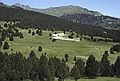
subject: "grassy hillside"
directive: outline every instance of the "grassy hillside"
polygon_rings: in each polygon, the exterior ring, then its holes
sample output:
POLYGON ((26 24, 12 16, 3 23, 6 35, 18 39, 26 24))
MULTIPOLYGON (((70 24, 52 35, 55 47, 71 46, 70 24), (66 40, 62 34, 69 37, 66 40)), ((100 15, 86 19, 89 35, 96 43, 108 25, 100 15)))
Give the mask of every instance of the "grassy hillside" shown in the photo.
MULTIPOLYGON (((8 39, 7 40, 10 44, 10 49, 6 50, 3 50, 4 51, 11 53, 14 52, 19 51, 23 53, 23 55, 27 57, 29 54, 31 50, 35 51, 35 52, 38 58, 39 57, 40 57, 42 53, 45 53, 46 52, 48 56, 56 56, 62 59, 63 58, 65 53, 69 54, 70 57, 69 60, 70 65, 73 61, 74 56, 78 56, 76 57, 81 58, 85 60, 86 60, 89 55, 92 54, 96 57, 96 59, 100 60, 105 50, 109 50, 109 48, 115 43, 110 43, 98 42, 100 43, 89 41, 83 40, 79 42, 67 41, 57 40, 56 42, 52 42, 49 38, 49 33, 53 33, 50 31, 43 31, 43 35, 41 36, 37 35, 33 36, 30 34, 28 34, 28 30, 27 30, 23 29, 25 30, 20 30, 23 34, 24 35, 24 39, 20 39, 19 37, 14 37, 14 41, 13 42, 8 39), (38 52, 38 47, 41 46, 43 47, 43 51, 42 52, 38 52), (13 49, 13 51, 10 50, 13 49)), ((110 62, 114 62, 117 55, 117 54, 113 55, 110 55, 109 59, 112 61, 110 62)), ((37 30, 33 30, 31 31, 35 31, 37 30)), ((1 49, 2 50, 2 47, 1 49)))

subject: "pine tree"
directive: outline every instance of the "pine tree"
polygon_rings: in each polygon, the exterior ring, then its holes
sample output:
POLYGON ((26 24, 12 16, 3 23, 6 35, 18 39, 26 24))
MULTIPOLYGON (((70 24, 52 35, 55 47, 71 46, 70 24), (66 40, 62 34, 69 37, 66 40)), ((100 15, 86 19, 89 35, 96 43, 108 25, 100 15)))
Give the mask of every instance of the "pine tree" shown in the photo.
POLYGON ((85 69, 85 73, 84 71, 86 77, 94 79, 95 78, 96 78, 98 71, 97 62, 94 56, 92 55, 90 55, 86 63, 85 69))
POLYGON ((15 40, 14 39, 13 36, 10 36, 9 39, 11 41, 15 40))
POLYGON ((52 36, 51 32, 50 34, 49 32, 49 36, 52 36))
POLYGON ((36 57, 35 52, 33 51, 31 51, 29 55, 30 58, 32 58, 36 57))
POLYGON ((42 51, 42 47, 40 45, 38 48, 38 51, 42 51))
POLYGON ((95 37, 91 36, 91 40, 95 39, 93 38, 95 37))
POLYGON ((48 60, 46 56, 47 55, 44 55, 42 54, 39 61, 38 74, 38 76, 39 80, 44 81, 45 78, 47 78, 47 74, 49 70, 48 69, 48 60))
POLYGON ((104 53, 102 58, 101 61, 101 71, 100 69, 101 76, 106 76, 104 77, 111 76, 113 75, 113 71, 109 61, 108 59, 109 53, 108 55, 108 51, 104 51, 106 52, 104 53))
POLYGON ((75 63, 75 66, 77 66, 79 70, 80 76, 83 76, 84 72, 84 70, 85 62, 81 59, 77 59, 75 63))
POLYGON ((76 80, 80 79, 80 73, 78 72, 80 72, 77 66, 73 66, 73 68, 72 68, 70 73, 71 77, 73 77, 75 81, 78 81, 76 80))
POLYGON ((69 55, 67 54, 65 54, 65 61, 68 62, 69 55))
POLYGON ((31 29, 29 29, 28 33, 31 33, 31 29))
POLYGON ((4 25, 4 27, 7 27, 8 26, 6 22, 4 25))
POLYGON ((0 47, 1 47, 3 43, 1 37, 0 40, 0 47))
POLYGON ((73 39, 73 36, 71 35, 69 35, 68 38, 73 39))
POLYGON ((61 60, 58 58, 54 57, 53 60, 53 62, 55 70, 55 76, 58 77, 59 75, 59 69, 61 68, 59 68, 61 64, 61 60))
POLYGON ((75 55, 74 57, 74 61, 78 60, 77 59, 75 55))
POLYGON ((20 38, 24 38, 23 34, 21 32, 20 34, 20 38))
POLYGON ((7 79, 5 73, 1 72, 3 73, 0 73, 0 81, 7 81, 7 79))
POLYGON ((111 47, 110 50, 110 54, 114 54, 113 47, 111 47))
POLYGON ((34 30, 32 33, 32 36, 36 35, 35 34, 34 30))
POLYGON ((118 77, 120 77, 120 56, 118 56, 114 65, 115 76, 116 75, 118 77))
POLYGON ((3 42, 6 38, 6 35, 5 30, 3 30, 1 36, 3 42))
POLYGON ((36 56, 34 51, 31 51, 27 60, 28 60, 29 68, 28 68, 30 73, 29 74, 30 79, 34 81, 35 79, 36 81, 38 68, 39 63, 38 58, 36 56))
POLYGON ((62 61, 59 66, 58 69, 59 67, 58 72, 59 81, 64 81, 64 79, 68 77, 69 69, 67 65, 65 64, 65 60, 62 60, 62 61))
POLYGON ((56 40, 57 39, 52 39, 52 42, 55 42, 56 40))
POLYGON ((3 47, 3 49, 9 49, 9 43, 6 41, 5 40, 3 47))
POLYGON ((49 81, 54 81, 55 72, 54 59, 53 58, 49 58, 48 65, 49 71, 48 69, 48 73, 47 76, 48 74, 47 79, 49 81))
POLYGON ((11 70, 9 75, 7 76, 9 77, 8 80, 11 81, 22 81, 20 79, 20 75, 18 71, 14 70, 11 70))
POLYGON ((37 28, 36 33, 37 34, 39 34, 39 30, 37 28))
POLYGON ((77 33, 76 37, 78 38, 79 36, 77 33))

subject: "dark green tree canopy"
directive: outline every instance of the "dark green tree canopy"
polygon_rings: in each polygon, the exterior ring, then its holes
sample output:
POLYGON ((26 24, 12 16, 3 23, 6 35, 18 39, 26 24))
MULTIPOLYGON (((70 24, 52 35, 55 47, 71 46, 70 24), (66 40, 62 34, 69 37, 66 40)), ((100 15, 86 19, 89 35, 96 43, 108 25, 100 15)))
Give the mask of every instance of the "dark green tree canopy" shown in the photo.
POLYGON ((9 43, 6 41, 5 40, 3 47, 3 49, 9 49, 9 43))
POLYGON ((96 78, 98 71, 97 62, 94 56, 92 55, 90 55, 86 63, 85 69, 85 73, 84 71, 86 77, 91 78, 96 78))

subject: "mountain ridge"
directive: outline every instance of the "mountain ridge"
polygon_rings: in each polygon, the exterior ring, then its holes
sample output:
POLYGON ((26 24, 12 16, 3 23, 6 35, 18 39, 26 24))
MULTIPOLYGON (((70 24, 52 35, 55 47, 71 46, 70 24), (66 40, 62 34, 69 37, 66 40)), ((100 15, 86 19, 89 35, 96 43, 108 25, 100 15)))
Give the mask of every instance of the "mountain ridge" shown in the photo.
POLYGON ((51 15, 59 17, 65 14, 70 14, 81 13, 93 15, 97 16, 101 16, 102 14, 99 12, 90 10, 86 8, 83 8, 79 6, 70 5, 66 6, 54 7, 45 8, 45 9, 31 8, 30 6, 26 5, 22 5, 18 3, 11 5, 14 6, 18 6, 22 8, 27 10, 39 12, 51 15))
POLYGON ((67 20, 79 23, 84 24, 98 26, 109 29, 120 29, 120 19, 118 18, 107 16, 102 15, 104 16, 97 16, 86 14, 66 14, 62 16, 61 17, 61 18, 67 20))
MULTIPOLYGON (((118 18, 104 15, 99 12, 90 10, 86 9, 88 8, 83 8, 79 6, 69 5, 69 6, 53 7, 48 8, 44 9, 31 8, 29 5, 22 5, 18 3, 15 4, 10 6, 13 7, 19 7, 25 10, 27 10, 37 12, 46 14, 58 17, 59 18, 69 21, 75 22, 76 24, 76 22, 82 24, 97 26, 109 29, 120 29, 120 19, 118 18)), ((2 3, 0 3, 3 5, 6 5, 2 3)))

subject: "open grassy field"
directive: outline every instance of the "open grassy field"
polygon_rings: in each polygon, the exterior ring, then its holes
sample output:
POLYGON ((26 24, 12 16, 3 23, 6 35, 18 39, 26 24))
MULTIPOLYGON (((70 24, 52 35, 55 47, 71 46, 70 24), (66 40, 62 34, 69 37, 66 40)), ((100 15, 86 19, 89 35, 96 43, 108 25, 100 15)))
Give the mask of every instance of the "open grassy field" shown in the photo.
MULTIPOLYGON (((118 78, 105 77, 99 77, 96 79, 78 79, 78 81, 120 81, 120 79, 118 78)), ((66 79, 63 81, 74 81, 76 80, 66 79)), ((33 81, 31 80, 23 80, 26 81, 33 81)), ((58 81, 56 78, 55 81, 58 81)))
MULTIPOLYGON (((65 53, 69 54, 70 57, 69 60, 70 65, 73 61, 74 56, 79 57, 77 58, 81 58, 85 60, 86 60, 90 54, 92 54, 97 58, 95 59, 100 60, 105 50, 109 50, 110 47, 114 44, 116 43, 109 43, 99 42, 95 42, 83 40, 79 42, 70 41, 66 41, 58 40, 56 42, 52 42, 49 38, 49 33, 53 33, 50 31, 43 31, 43 35, 41 36, 37 35, 33 36, 30 34, 28 34, 28 30, 21 30, 21 29, 19 30, 23 33, 24 37, 25 38, 21 39, 18 37, 14 37, 14 41, 9 41, 9 39, 6 40, 10 43, 10 49, 6 50, 2 50, 2 47, 1 49, 2 51, 6 51, 6 52, 10 53, 18 51, 22 52, 24 56, 28 57, 29 54, 31 50, 35 51, 37 57, 39 58, 41 55, 41 54, 46 52, 48 56, 55 56, 62 59, 63 58, 65 53), (43 51, 42 52, 38 52, 38 46, 42 46, 43 47, 43 51), (13 51, 10 50, 13 49, 13 51)), ((111 62, 114 62, 116 60, 116 56, 119 54, 114 54, 116 55, 110 55, 109 58, 111 62)), ((34 31, 36 30, 31 30, 34 31)))
POLYGON ((5 22, 4 21, 0 21, 0 25, 3 26, 5 22))

